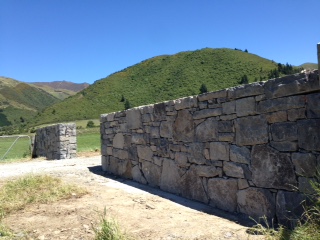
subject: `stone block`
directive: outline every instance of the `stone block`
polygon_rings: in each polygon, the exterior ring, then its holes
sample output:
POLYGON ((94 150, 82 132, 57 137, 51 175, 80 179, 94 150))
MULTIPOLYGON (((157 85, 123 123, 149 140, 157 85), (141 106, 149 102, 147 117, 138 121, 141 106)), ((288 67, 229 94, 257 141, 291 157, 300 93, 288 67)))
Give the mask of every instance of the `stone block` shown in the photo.
POLYGON ((271 125, 271 132, 273 141, 293 141, 298 139, 297 132, 297 124, 294 122, 283 122, 279 123, 275 123, 271 125))
POLYGON ((222 113, 225 114, 231 114, 236 113, 236 103, 235 101, 232 101, 228 102, 222 103, 222 113))
POLYGON ((284 122, 287 121, 287 112, 285 111, 276 111, 278 112, 273 112, 266 114, 266 116, 268 123, 284 122))
POLYGON ((192 143, 189 145, 189 149, 188 162, 192 163, 201 164, 205 164, 206 160, 204 154, 205 145, 202 143, 192 143))
POLYGON ((222 108, 212 108, 208 109, 205 109, 197 111, 193 114, 193 119, 200 119, 212 117, 218 116, 222 114, 222 108))
POLYGON ((248 181, 245 179, 240 179, 236 180, 238 181, 238 189, 240 190, 245 189, 249 187, 248 181))
POLYGON ((235 212, 237 209, 237 195, 238 187, 237 180, 233 179, 232 179, 213 178, 208 180, 208 193, 210 200, 210 205, 211 205, 220 209, 231 212, 235 212))
POLYGON ((126 110, 126 121, 128 129, 138 129, 142 127, 142 123, 140 110, 136 108, 132 109, 126 110))
POLYGON ((108 170, 109 162, 109 158, 105 156, 101 156, 101 163, 102 169, 103 171, 107 171, 108 170))
POLYGON ((289 190, 293 190, 297 186, 296 177, 293 166, 290 159, 289 154, 279 152, 275 150, 267 145, 255 145, 252 150, 251 161, 252 181, 257 187, 270 188, 289 190))
POLYGON ((180 152, 176 152, 175 155, 175 161, 177 165, 177 166, 182 167, 187 167, 191 164, 188 163, 188 154, 186 153, 180 152))
POLYGON ((285 141, 279 142, 271 141, 270 144, 272 147, 279 151, 284 152, 293 152, 298 150, 298 144, 297 142, 293 142, 285 141))
POLYGON ((177 117, 174 122, 173 127, 173 139, 177 141, 188 142, 192 142, 194 139, 194 127, 193 118, 189 111, 187 110, 179 110, 178 113, 177 117))
POLYGON ((181 178, 181 186, 180 184, 181 191, 181 195, 184 197, 195 200, 205 203, 208 203, 208 198, 206 192, 205 186, 202 181, 200 177, 197 174, 196 168, 192 165, 189 170, 185 172, 185 173, 181 178))
POLYGON ((230 145, 230 160, 234 162, 248 164, 250 164, 251 160, 250 150, 246 147, 239 147, 235 145, 230 145))
POLYGON ((223 160, 228 161, 229 159, 229 145, 228 143, 220 142, 211 142, 210 145, 210 159, 213 160, 223 160))
POLYGON ((219 90, 221 91, 211 92, 205 93, 198 96, 198 100, 201 101, 199 102, 206 101, 218 98, 223 98, 227 97, 227 91, 225 90, 219 90))
POLYGON ((316 174, 317 167, 316 156, 311 153, 293 153, 292 156, 292 161, 295 167, 295 170, 298 175, 308 177, 314 177, 316 174))
POLYGON ((235 134, 233 133, 219 133, 219 135, 218 140, 222 142, 234 142, 235 134))
POLYGON ((133 180, 143 184, 147 184, 147 182, 142 173, 138 165, 137 165, 133 167, 131 171, 132 177, 133 180))
POLYGON ((234 102, 236 102, 236 113, 238 117, 241 117, 251 115, 255 115, 256 113, 256 102, 254 97, 249 97, 245 98, 238 99, 234 102))
POLYGON ((233 121, 218 121, 218 132, 222 132, 227 133, 234 132, 233 121))
POLYGON ((114 147, 113 152, 112 156, 113 156, 122 160, 127 160, 129 155, 128 156, 128 151, 120 149, 115 149, 114 147))
POLYGON ((147 181, 148 185, 155 187, 158 187, 160 184, 161 171, 161 167, 158 166, 150 162, 146 161, 142 162, 142 171, 144 176, 147 181))
POLYGON ((124 137, 122 133, 118 133, 114 136, 113 141, 113 147, 116 148, 123 149, 124 147, 124 137))
POLYGON ((144 135, 142 134, 133 133, 131 137, 131 143, 133 144, 142 145, 146 145, 146 142, 144 138, 144 135))
POLYGON ((224 163, 223 161, 223 172, 224 172, 226 176, 230 177, 239 178, 245 178, 249 180, 251 180, 251 173, 247 165, 245 164, 236 163, 232 162, 225 161, 224 163))
POLYGON ((229 89, 228 93, 228 97, 231 98, 241 98, 250 96, 254 96, 264 94, 263 83, 261 82, 257 82, 250 84, 242 85, 232 88, 229 89))
POLYGON ((306 112, 305 108, 299 108, 295 109, 290 109, 286 112, 288 112, 288 120, 291 121, 295 121, 299 119, 305 119, 306 117, 306 113, 304 112, 306 112))
POLYGON ((175 107, 176 110, 180 110, 190 108, 197 107, 197 97, 195 96, 191 96, 189 97, 181 98, 174 101, 175 107))
POLYGON ((315 93, 307 95, 307 117, 310 118, 320 118, 320 93, 315 93))
POLYGON ((258 222, 259 222, 260 218, 265 216, 269 220, 271 221, 275 216, 275 211, 276 209, 275 204, 275 200, 271 192, 265 189, 250 187, 242 190, 239 190, 237 194, 237 201, 239 209, 239 212, 243 213, 251 217, 257 221, 258 222))
POLYGON ((154 115, 153 113, 154 117, 154 120, 157 121, 161 121, 166 119, 166 104, 164 103, 158 103, 154 105, 154 115))
POLYGON ((270 99, 263 101, 259 102, 257 106, 257 111, 260 113, 274 112, 284 110, 292 109, 297 108, 301 108, 305 106, 305 96, 298 95, 298 96, 285 97, 281 98, 274 99, 270 99))
POLYGON ((160 138, 160 131, 159 127, 151 127, 150 130, 150 137, 153 138, 160 138))
POLYGON ((152 161, 153 153, 152 149, 150 147, 141 145, 137 145, 137 152, 139 159, 150 161, 152 161))
POLYGON ((268 141, 268 127, 265 115, 260 115, 258 116, 251 116, 247 117, 239 118, 235 120, 236 137, 236 141, 237 145, 241 146, 248 145, 253 145, 267 143, 268 141))
POLYGON ((200 165, 196 165, 195 168, 198 176, 200 177, 213 178, 211 177, 221 176, 222 174, 222 169, 217 167, 212 166, 200 165))
POLYGON ((316 193, 313 187, 312 186, 311 182, 315 182, 316 180, 314 178, 298 177, 299 187, 298 185, 299 192, 307 194, 314 194, 316 193))
POLYGON ((276 203, 276 212, 278 223, 290 229, 293 229, 298 223, 304 211, 303 204, 306 200, 306 196, 303 194, 295 192, 281 191, 281 190, 277 192, 276 203))
POLYGON ((228 115, 222 115, 220 116, 220 120, 232 120, 237 118, 237 115, 235 114, 232 114, 228 115))
POLYGON ((300 148, 311 151, 320 151, 320 119, 308 119, 306 120, 298 120, 297 125, 298 123, 298 144, 300 148))
POLYGON ((172 161, 168 159, 167 159, 163 161, 160 184, 160 189, 176 194, 180 194, 181 190, 180 186, 181 182, 181 178, 179 173, 179 169, 176 164, 172 161))
POLYGON ((203 122, 198 125, 195 129, 195 132, 196 140, 202 142, 213 141, 218 140, 217 132, 218 130, 218 121, 212 118, 208 118, 203 122))
POLYGON ((173 127, 173 123, 169 121, 162 121, 160 125, 160 136, 166 138, 172 138, 173 127))

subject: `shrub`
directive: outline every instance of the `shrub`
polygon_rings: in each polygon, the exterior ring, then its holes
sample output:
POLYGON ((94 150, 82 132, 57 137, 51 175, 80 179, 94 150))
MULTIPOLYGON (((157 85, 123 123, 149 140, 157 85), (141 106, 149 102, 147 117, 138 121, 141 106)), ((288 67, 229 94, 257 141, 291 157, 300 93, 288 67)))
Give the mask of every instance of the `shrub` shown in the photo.
POLYGON ((95 126, 93 121, 91 120, 87 122, 87 128, 93 128, 95 126))

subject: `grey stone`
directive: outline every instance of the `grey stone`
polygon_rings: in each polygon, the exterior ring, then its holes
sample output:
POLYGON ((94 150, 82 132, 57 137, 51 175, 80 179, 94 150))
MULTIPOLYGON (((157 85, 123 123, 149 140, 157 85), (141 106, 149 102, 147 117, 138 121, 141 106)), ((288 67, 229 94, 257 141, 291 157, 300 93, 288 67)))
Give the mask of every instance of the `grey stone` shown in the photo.
POLYGON ((300 220, 303 213, 304 212, 303 203, 306 199, 306 196, 303 194, 295 192, 291 192, 283 191, 279 190, 277 194, 276 201, 276 211, 278 223, 290 229, 292 229, 296 226, 297 226, 299 220, 300 220))
POLYGON ((291 142, 287 141, 279 142, 271 141, 270 144, 272 147, 279 151, 286 152, 293 152, 298 150, 298 143, 296 142, 291 142))
POLYGON ((190 96, 192 97, 181 98, 174 101, 175 107, 176 110, 180 110, 190 108, 197 107, 197 97, 195 96, 190 96))
POLYGON ((217 98, 225 98, 227 95, 227 91, 225 90, 219 90, 221 91, 211 92, 205 93, 198 96, 198 98, 200 102, 210 100, 217 98))
POLYGON ((107 171, 119 176, 121 176, 125 178, 132 178, 131 172, 132 168, 131 161, 125 160, 121 160, 111 156, 109 159, 109 166, 107 170, 107 171))
POLYGON ((131 171, 133 180, 143 184, 147 184, 147 182, 143 175, 142 174, 142 173, 138 165, 137 165, 133 167, 131 171))
POLYGON ((266 114, 266 116, 268 123, 284 122, 287 121, 287 112, 285 111, 276 111, 278 112, 273 112, 266 114))
POLYGON ((151 127, 150 132, 150 137, 153 138, 160 138, 160 132, 159 127, 151 127))
POLYGON ((219 117, 221 121, 222 120, 232 120, 237 118, 237 115, 235 114, 231 114, 229 115, 222 115, 219 117))
POLYGON ((235 145, 231 145, 230 148, 230 160, 234 162, 242 163, 246 164, 250 164, 251 159, 250 150, 246 147, 239 147, 235 145))
POLYGON ((166 118, 166 104, 164 103, 158 103, 154 105, 154 120, 157 121, 165 120, 166 118))
POLYGON ((187 167, 191 164, 188 163, 188 154, 186 153, 180 152, 176 152, 175 155, 175 161, 178 166, 183 167, 187 167))
POLYGON ((320 118, 320 93, 313 93, 315 94, 311 94, 307 95, 307 117, 310 118, 320 118))
POLYGON ((265 94, 263 94, 255 96, 255 100, 258 102, 266 99, 266 98, 265 94))
POLYGON ((298 120, 297 125, 298 123, 298 144, 300 148, 311 151, 320 151, 320 119, 309 119, 307 120, 298 120))
POLYGON ((181 191, 180 186, 181 182, 181 178, 179 173, 179 169, 174 162, 168 159, 163 161, 162 173, 161 174, 160 187, 162 190, 170 192, 176 194, 180 194, 181 191))
POLYGON ((153 160, 154 164, 159 165, 157 166, 162 166, 164 160, 167 160, 164 158, 158 157, 154 157, 153 160))
POLYGON ((252 181, 257 187, 270 188, 289 190, 293 190, 297 185, 295 173, 289 155, 285 153, 281 153, 273 149, 266 145, 255 145, 252 150, 251 168, 252 174, 252 181))
POLYGON ((228 143, 220 142, 211 142, 210 145, 210 159, 213 160, 224 160, 228 161, 229 159, 229 145, 228 143))
POLYGON ((195 129, 195 132, 196 140, 201 142, 212 141, 217 140, 218 139, 217 135, 218 123, 215 119, 211 118, 208 118, 203 122, 198 125, 195 129))
POLYGON ((145 145, 146 143, 145 138, 144 140, 144 136, 143 134, 139 134, 133 133, 131 137, 131 142, 132 144, 145 145))
POLYGON ((212 117, 218 116, 222 114, 222 108, 209 108, 211 109, 206 109, 198 111, 196 111, 193 115, 193 119, 200 119, 212 117))
POLYGON ((257 111, 261 113, 272 112, 291 109, 297 108, 301 108, 305 106, 305 97, 303 96, 297 95, 299 96, 294 96, 281 98, 275 99, 270 99, 263 101, 259 102, 257 106, 257 111))
POLYGON ((147 181, 149 186, 157 187, 160 185, 161 167, 158 166, 150 162, 146 161, 142 162, 142 170, 143 174, 147 181))
POLYGON ((160 125, 160 136, 166 138, 172 138, 173 127, 173 123, 170 121, 162 121, 160 125))
POLYGON ((236 137, 236 141, 237 145, 241 146, 246 145, 253 145, 267 143, 268 141, 268 127, 266 119, 264 115, 261 115, 257 116, 251 116, 247 117, 239 118, 235 121, 236 137))
POLYGON ((238 117, 241 117, 251 115, 255 115, 256 113, 256 105, 255 98, 253 97, 246 97, 248 98, 237 99, 236 102, 236 113, 238 117))
POLYGON ((138 109, 130 109, 126 111, 126 121, 128 129, 137 129, 142 127, 142 123, 140 110, 138 109))
POLYGON ((274 141, 293 141, 298 139, 297 132, 297 124, 293 122, 283 122, 281 123, 275 123, 271 125, 271 131, 272 137, 274 141))
POLYGON ((139 159, 147 160, 148 161, 152 161, 153 153, 153 152, 150 147, 141 145, 138 145, 137 148, 137 152, 139 159))
POLYGON ((231 89, 229 89, 228 96, 228 97, 233 98, 241 98, 245 97, 252 96, 260 95, 264 93, 263 84, 264 83, 258 82, 255 83, 243 85, 238 86, 231 89))
POLYGON ((194 138, 194 127, 193 120, 192 116, 188 110, 181 110, 177 112, 179 113, 178 114, 173 126, 173 139, 177 141, 188 142, 192 142, 194 138))
POLYGON ((192 166, 191 166, 189 170, 182 176, 181 181, 181 186, 180 184, 181 190, 181 194, 182 196, 187 198, 196 200, 204 203, 208 203, 208 199, 204 185, 199 176, 197 176, 196 168, 192 166))
POLYGON ((233 133, 219 133, 219 135, 218 140, 222 142, 233 142, 235 137, 235 134, 233 133))
POLYGON ((120 149, 115 149, 114 147, 113 152, 113 156, 120 159, 125 160, 129 159, 128 158, 128 151, 120 149))
POLYGON ((209 178, 218 176, 222 175, 222 169, 217 167, 212 166, 200 165, 196 165, 195 168, 198 176, 201 177, 205 177, 209 178))
POLYGON ((240 190, 245 189, 249 187, 248 181, 245 179, 240 179, 236 180, 238 181, 238 189, 240 190))
POLYGON ((235 101, 232 101, 228 102, 222 103, 222 113, 225 114, 231 114, 236 113, 236 106, 235 101))
POLYGON ((226 133, 234 132, 233 123, 233 121, 218 121, 218 132, 226 132, 224 133, 228 132, 226 133))
POLYGON ((203 164, 207 161, 206 160, 204 156, 204 144, 202 143, 192 143, 191 145, 190 143, 189 151, 188 160, 190 163, 203 164))
POLYGON ((293 153, 292 156, 292 161, 295 167, 296 173, 300 175, 300 176, 311 177, 315 176, 316 175, 317 165, 316 159, 315 155, 314 155, 310 153, 293 153))
POLYGON ((237 184, 237 180, 233 179, 227 179, 213 178, 208 180, 208 193, 210 200, 210 205, 211 205, 220 209, 231 212, 235 212, 237 209, 237 193, 238 189, 237 184))
POLYGON ((288 112, 288 120, 291 121, 295 121, 299 119, 305 119, 306 117, 306 113, 304 112, 306 112, 305 108, 300 108, 296 109, 290 109, 286 112, 288 112))
POLYGON ((230 177, 241 178, 245 178, 249 180, 251 180, 251 173, 247 165, 238 163, 231 162, 225 161, 223 164, 223 170, 226 175, 226 176, 230 177))
POLYGON ((102 169, 103 171, 107 171, 108 170, 109 162, 109 157, 103 156, 101 156, 101 163, 102 169))
POLYGON ((306 194, 315 194, 316 192, 311 183, 311 182, 315 182, 316 180, 313 178, 299 177, 298 179, 299 185, 298 189, 300 190, 298 191, 306 194))
POLYGON ((237 199, 239 210, 239 212, 243 213, 253 218, 257 221, 259 222, 259 218, 260 218, 264 216, 268 218, 267 219, 271 220, 275 215, 275 200, 270 191, 269 191, 265 189, 250 187, 243 190, 239 190, 237 194, 237 199))
POLYGON ((272 80, 267 81, 264 86, 265 90, 266 97, 269 98, 278 98, 280 97, 293 95, 310 91, 314 91, 315 89, 319 89, 319 83, 320 82, 315 79, 307 79, 306 75, 303 73, 299 74, 297 74, 283 77, 272 80))

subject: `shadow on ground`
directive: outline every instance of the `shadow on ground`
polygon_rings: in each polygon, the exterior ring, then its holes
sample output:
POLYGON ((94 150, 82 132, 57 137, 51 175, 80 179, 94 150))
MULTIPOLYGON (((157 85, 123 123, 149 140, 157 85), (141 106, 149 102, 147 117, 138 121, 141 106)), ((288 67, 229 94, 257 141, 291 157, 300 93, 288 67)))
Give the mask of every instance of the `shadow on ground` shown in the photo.
POLYGON ((127 179, 116 176, 103 171, 101 165, 96 166, 88 167, 89 171, 93 173, 113 180, 127 185, 147 192, 151 194, 156 195, 169 200, 176 203, 195 210, 203 212, 223 218, 234 222, 243 226, 250 227, 256 224, 256 223, 243 214, 239 214, 227 212, 207 205, 200 202, 195 201, 184 198, 180 196, 175 195, 171 193, 165 192, 157 188, 149 187, 151 186, 141 184, 132 180, 127 179))

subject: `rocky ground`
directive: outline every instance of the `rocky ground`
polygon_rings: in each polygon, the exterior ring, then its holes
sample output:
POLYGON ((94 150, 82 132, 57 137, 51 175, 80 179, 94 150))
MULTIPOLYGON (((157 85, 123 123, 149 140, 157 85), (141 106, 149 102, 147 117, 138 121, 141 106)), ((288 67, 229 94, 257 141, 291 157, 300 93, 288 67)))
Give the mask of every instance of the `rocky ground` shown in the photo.
POLYGON ((146 186, 130 181, 106 175, 101 169, 100 162, 100 156, 88 156, 74 159, 50 161, 42 160, 34 160, 26 162, 5 164, 0 164, 0 184, 6 181, 28 173, 39 174, 47 174, 58 177, 67 182, 84 186, 90 193, 80 198, 76 196, 72 199, 62 201, 49 205, 43 204, 30 206, 25 209, 6 217, 3 222, 16 232, 18 238, 35 239, 94 239, 93 226, 97 226, 97 221, 106 208, 107 215, 116 219, 124 230, 137 239, 247 239, 261 239, 262 236, 248 235, 245 221, 237 216, 212 208, 197 202, 192 201, 146 186))

